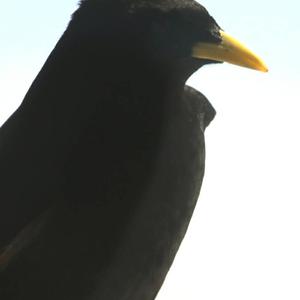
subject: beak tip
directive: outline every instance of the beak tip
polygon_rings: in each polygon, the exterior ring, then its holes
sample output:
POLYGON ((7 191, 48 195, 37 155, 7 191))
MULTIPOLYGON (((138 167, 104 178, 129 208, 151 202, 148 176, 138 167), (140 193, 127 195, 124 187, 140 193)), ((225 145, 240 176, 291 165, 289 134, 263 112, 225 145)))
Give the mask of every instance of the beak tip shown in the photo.
POLYGON ((261 72, 268 73, 269 71, 268 67, 266 65, 262 65, 260 69, 261 72))

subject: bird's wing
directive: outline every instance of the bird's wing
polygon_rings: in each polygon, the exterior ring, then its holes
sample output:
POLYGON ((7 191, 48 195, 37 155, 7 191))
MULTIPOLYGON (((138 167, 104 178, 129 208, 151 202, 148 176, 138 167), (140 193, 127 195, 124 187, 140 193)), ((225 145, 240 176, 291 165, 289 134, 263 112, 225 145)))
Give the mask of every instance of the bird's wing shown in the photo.
POLYGON ((20 252, 32 242, 34 238, 38 236, 52 213, 52 209, 49 209, 22 229, 10 242, 0 249, 0 272, 4 270, 11 262, 13 260, 17 257, 20 252))

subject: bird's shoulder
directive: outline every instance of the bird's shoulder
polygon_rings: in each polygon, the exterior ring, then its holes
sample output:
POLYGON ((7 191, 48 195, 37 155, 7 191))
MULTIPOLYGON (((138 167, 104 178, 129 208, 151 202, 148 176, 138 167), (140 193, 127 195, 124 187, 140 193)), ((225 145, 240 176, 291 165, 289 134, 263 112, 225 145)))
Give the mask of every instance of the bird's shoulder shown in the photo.
POLYGON ((216 112, 214 108, 207 98, 200 92, 192 87, 191 87, 187 85, 184 88, 184 92, 183 97, 185 102, 187 102, 189 106, 192 113, 195 114, 201 119, 202 123, 203 130, 207 127, 214 118, 216 114, 216 112))

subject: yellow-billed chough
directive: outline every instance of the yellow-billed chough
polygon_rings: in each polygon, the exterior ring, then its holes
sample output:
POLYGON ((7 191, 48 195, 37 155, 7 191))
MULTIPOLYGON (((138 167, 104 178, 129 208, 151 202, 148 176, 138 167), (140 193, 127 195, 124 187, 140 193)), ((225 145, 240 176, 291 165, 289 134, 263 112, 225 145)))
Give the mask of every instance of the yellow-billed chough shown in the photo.
POLYGON ((263 71, 267 69, 260 59, 223 31, 202 5, 190 0, 84 0, 74 14, 69 25, 31 86, 21 105, 0 130, 0 300, 147 300, 154 299, 168 271, 187 228, 200 190, 204 169, 204 130, 214 116, 214 110, 205 97, 185 84, 189 76, 205 64, 224 61, 263 71))

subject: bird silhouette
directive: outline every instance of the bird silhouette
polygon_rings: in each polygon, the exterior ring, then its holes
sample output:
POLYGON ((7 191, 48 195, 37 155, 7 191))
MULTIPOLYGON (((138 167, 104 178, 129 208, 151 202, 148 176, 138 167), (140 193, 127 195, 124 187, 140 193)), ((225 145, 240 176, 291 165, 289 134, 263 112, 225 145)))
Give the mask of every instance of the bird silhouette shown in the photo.
POLYGON ((205 156, 204 131, 215 115, 213 107, 201 93, 185 85, 186 80, 203 65, 224 61, 263 71, 268 70, 260 59, 237 41, 223 31, 202 5, 190 0, 84 0, 74 14, 67 28, 29 89, 21 105, 0 129, 0 300, 88 300, 153 300, 164 280, 186 231, 198 197, 204 172, 205 156))

